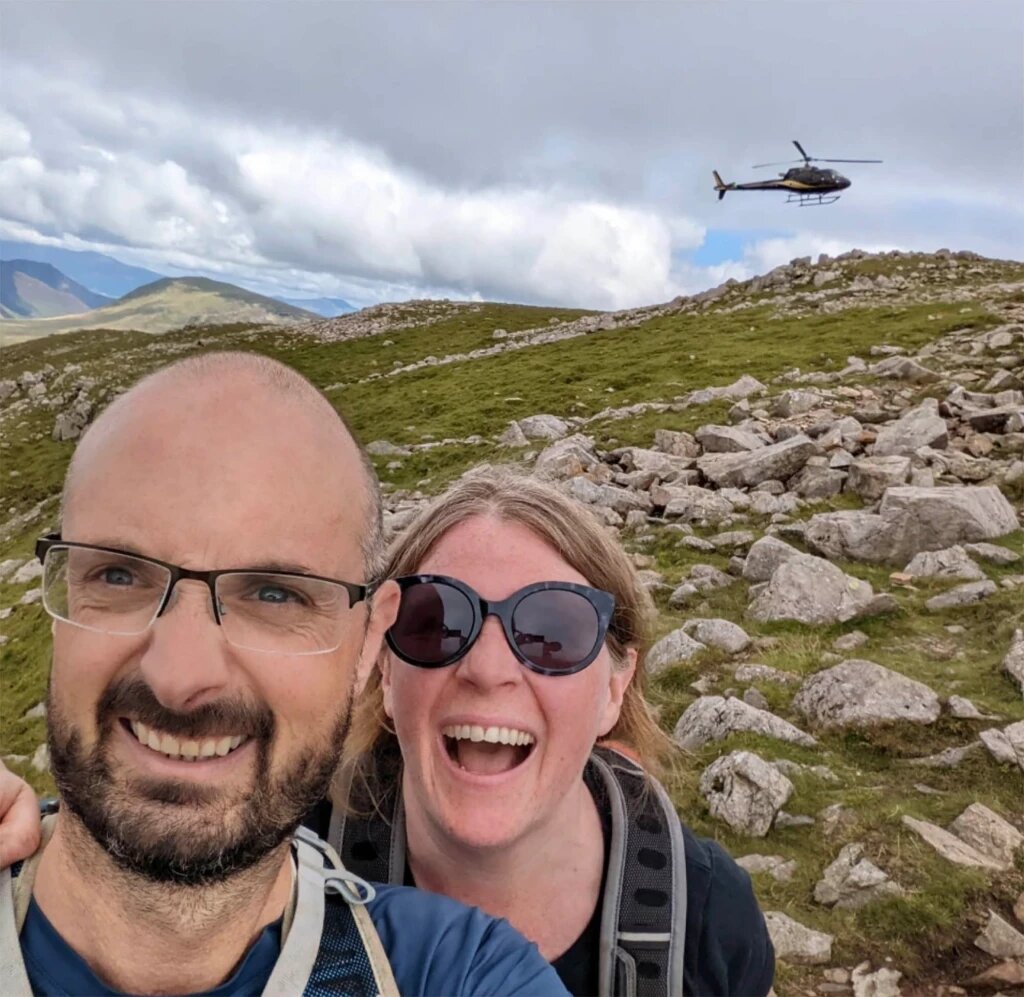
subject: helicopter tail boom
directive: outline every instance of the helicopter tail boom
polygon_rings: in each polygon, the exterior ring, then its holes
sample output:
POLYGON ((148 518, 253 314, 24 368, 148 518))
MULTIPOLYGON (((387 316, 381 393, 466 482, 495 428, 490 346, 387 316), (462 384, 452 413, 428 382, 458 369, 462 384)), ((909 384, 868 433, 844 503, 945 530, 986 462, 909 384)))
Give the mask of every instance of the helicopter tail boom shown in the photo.
POLYGON ((713 175, 715 182, 714 190, 718 191, 718 199, 722 200, 728 190, 735 189, 735 185, 724 183, 718 172, 713 170, 713 175))

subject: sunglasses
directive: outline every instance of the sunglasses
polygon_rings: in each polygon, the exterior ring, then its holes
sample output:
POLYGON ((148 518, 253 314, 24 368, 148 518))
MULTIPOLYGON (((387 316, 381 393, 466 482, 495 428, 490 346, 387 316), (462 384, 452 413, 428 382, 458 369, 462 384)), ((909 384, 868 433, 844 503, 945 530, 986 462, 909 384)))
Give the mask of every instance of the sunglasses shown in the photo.
POLYGON ((391 651, 408 664, 425 668, 441 668, 459 661, 477 640, 487 616, 498 616, 510 649, 527 668, 540 674, 554 676, 577 673, 593 662, 603 646, 615 606, 613 594, 571 582, 537 582, 520 589, 502 601, 487 601, 461 580, 441 575, 422 574, 396 578, 402 592, 397 619, 385 636, 391 651))

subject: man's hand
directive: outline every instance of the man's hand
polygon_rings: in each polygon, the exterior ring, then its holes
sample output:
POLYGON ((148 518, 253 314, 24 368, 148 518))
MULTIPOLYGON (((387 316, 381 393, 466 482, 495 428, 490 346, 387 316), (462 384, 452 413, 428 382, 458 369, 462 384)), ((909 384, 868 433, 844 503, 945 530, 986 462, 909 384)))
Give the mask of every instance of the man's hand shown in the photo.
POLYGON ((41 836, 39 806, 36 795, 30 786, 0 763, 0 868, 4 868, 20 860, 27 858, 38 848, 41 836))

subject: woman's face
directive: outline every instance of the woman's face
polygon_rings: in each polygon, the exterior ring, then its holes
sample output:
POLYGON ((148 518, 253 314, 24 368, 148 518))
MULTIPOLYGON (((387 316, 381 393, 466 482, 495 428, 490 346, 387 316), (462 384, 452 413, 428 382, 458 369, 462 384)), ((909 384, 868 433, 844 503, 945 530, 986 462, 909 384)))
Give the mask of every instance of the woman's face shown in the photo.
MULTIPOLYGON (((477 641, 460 661, 442 668, 428 669, 411 666, 389 652, 381 667, 385 709, 394 722, 405 762, 405 806, 410 820, 431 825, 432 831, 472 847, 501 847, 546 826, 557 834, 567 806, 578 806, 582 770, 595 741, 615 726, 633 666, 615 671, 607 646, 583 671, 563 676, 544 676, 528 670, 510 650, 498 618, 487 617, 477 641), (500 736, 512 744, 476 742, 462 736, 473 727, 507 729, 500 736)), ((416 571, 451 576, 464 581, 487 600, 501 600, 533 581, 591 583, 526 526, 488 516, 476 516, 457 525, 444 536, 416 571)))

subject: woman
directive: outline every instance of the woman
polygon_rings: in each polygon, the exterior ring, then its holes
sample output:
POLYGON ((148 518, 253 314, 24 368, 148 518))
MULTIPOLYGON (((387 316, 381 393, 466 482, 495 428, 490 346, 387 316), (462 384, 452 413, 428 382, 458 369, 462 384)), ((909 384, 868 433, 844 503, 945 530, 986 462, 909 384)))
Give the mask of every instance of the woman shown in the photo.
POLYGON ((346 865, 366 877, 410 882, 505 918, 540 947, 572 993, 766 994, 773 978, 773 951, 748 878, 716 843, 696 838, 680 824, 654 776, 672 746, 651 717, 643 696, 643 662, 653 607, 627 555, 588 511, 547 484, 500 469, 467 476, 420 514, 393 547, 388 573, 402 586, 401 610, 388 635, 388 646, 359 703, 333 796, 331 819, 320 826, 341 848, 346 865))

